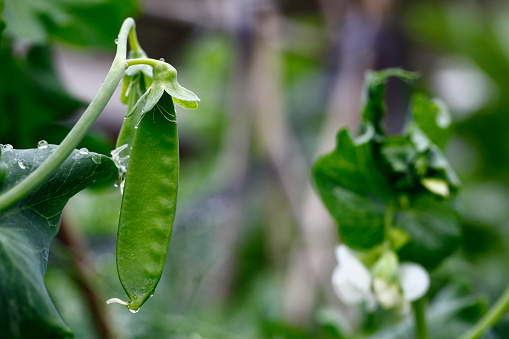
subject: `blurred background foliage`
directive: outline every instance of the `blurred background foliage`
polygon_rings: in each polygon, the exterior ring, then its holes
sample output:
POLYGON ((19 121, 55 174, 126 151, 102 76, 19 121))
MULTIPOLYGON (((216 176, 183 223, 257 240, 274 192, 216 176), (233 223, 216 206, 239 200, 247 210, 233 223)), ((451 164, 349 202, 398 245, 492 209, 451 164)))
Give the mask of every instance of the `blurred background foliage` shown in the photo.
MULTIPOLYGON (((333 149, 336 130, 345 125, 354 129, 358 122, 364 71, 396 66, 422 73, 420 79, 412 84, 418 90, 443 99, 449 107, 455 123, 455 132, 445 150, 464 185, 456 204, 462 220, 463 243, 460 249, 432 273, 430 314, 437 314, 432 329, 433 338, 454 338, 480 316, 509 282, 509 132, 509 6, 505 1, 373 0, 342 1, 266 0, 3 0, 2 18, 5 23, 0 51, 0 143, 11 143, 17 148, 33 148, 40 139, 59 143, 100 86, 114 57, 114 41, 124 17, 135 16, 140 43, 151 58, 164 58, 179 70, 179 81, 202 99, 198 111, 178 110, 181 142, 181 171, 178 212, 165 270, 155 295, 136 316, 119 306, 105 306, 106 298, 124 296, 115 269, 115 243, 120 194, 113 184, 86 190, 71 200, 65 211, 59 237, 53 242, 46 282, 57 307, 78 338, 342 338, 358 328, 366 336, 407 339, 411 321, 382 311, 365 317, 360 310, 346 309, 331 291, 330 278, 335 261, 333 250, 338 241, 334 224, 310 186, 310 166, 319 154, 333 149)), ((107 155, 112 150, 126 110, 116 95, 81 146, 107 155)), ((412 88, 396 79, 388 85, 386 126, 393 134, 402 129, 412 88)), ((490 338, 502 338, 509 323, 507 318, 491 331, 490 338)))

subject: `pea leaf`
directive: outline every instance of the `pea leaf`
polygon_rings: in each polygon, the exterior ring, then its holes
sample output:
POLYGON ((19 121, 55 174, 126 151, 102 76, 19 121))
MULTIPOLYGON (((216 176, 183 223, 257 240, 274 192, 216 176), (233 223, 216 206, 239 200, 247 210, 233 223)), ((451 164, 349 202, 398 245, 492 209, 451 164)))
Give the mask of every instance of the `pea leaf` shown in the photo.
POLYGON ((415 123, 427 136, 432 143, 443 149, 450 134, 451 117, 445 105, 442 101, 437 99, 431 100, 422 94, 415 94, 412 100, 412 116, 415 123))
POLYGON ((420 263, 429 268, 433 267, 455 250, 460 236, 455 214, 446 201, 458 191, 460 182, 436 142, 443 147, 448 133, 448 122, 446 112, 437 101, 432 101, 421 95, 414 96, 412 118, 402 135, 386 137, 382 122, 385 109, 383 101, 385 80, 390 76, 397 76, 404 79, 412 79, 416 75, 396 69, 389 69, 384 71, 368 73, 366 86, 367 94, 360 127, 361 134, 353 139, 345 128, 338 132, 336 150, 318 159, 313 168, 313 179, 318 193, 337 223, 341 241, 350 247, 359 250, 368 250, 391 236, 384 234, 384 213, 389 205, 396 213, 398 226, 409 239, 399 251, 402 260, 409 260, 420 263))
POLYGON ((83 106, 81 102, 71 97, 64 88, 57 76, 51 61, 51 52, 49 48, 36 46, 31 48, 25 58, 16 57, 11 48, 12 42, 5 38, 0 48, 0 63, 2 67, 2 76, 5 81, 0 81, 0 134, 3 140, 7 140, 17 148, 27 148, 34 147, 39 140, 45 139, 52 143, 59 142, 63 137, 59 131, 64 128, 56 122, 69 117, 79 108, 83 106))
MULTIPOLYGON (((62 319, 51 299, 44 283, 44 276, 46 271, 50 242, 58 231, 62 210, 68 199, 93 182, 106 180, 116 173, 116 167, 109 158, 95 153, 84 155, 75 150, 71 155, 44 184, 21 201, 8 209, 0 212, 0 305, 0 332, 2 337, 11 338, 66 338, 74 336, 62 319)), ((57 147, 51 145, 45 149, 14 150, 3 146, 1 150, 1 158, 7 166, 7 175, 1 190, 7 190, 25 177, 39 166, 57 147)))
POLYGON ((401 261, 409 261, 418 263, 429 269, 436 267, 442 260, 452 254, 456 249, 459 244, 461 233, 458 219, 456 214, 449 204, 435 200, 423 198, 413 203, 412 208, 407 210, 399 211, 396 215, 395 220, 395 224, 406 232, 411 238, 398 252, 401 261))
POLYGON ((326 207, 338 223, 341 240, 351 248, 360 249, 367 249, 381 242, 384 238, 383 215, 385 208, 385 202, 394 199, 394 192, 387 181, 389 168, 380 154, 385 133, 382 127, 382 120, 385 110, 385 106, 383 102, 384 90, 384 84, 388 77, 395 76, 406 79, 412 78, 414 74, 396 69, 389 69, 382 72, 369 72, 366 79, 367 96, 362 115, 361 134, 356 138, 352 138, 346 129, 340 130, 337 136, 337 145, 334 151, 318 159, 313 168, 313 177, 316 188, 326 207))
POLYGON ((80 0, 76 1, 68 0, 48 0, 44 1, 34 0, 5 0, 4 19, 7 25, 6 33, 12 38, 24 40, 36 44, 47 44, 52 37, 70 44, 83 46, 92 45, 98 47, 112 48, 115 46, 111 37, 118 35, 118 29, 126 17, 134 15, 138 9, 137 0, 126 0, 121 2, 105 0, 80 0))
POLYGON ((370 248, 383 240, 383 216, 385 205, 382 199, 370 193, 376 191, 383 195, 391 190, 380 176, 380 169, 374 161, 373 152, 375 148, 375 142, 369 137, 356 144, 349 134, 347 130, 343 129, 337 135, 337 147, 333 152, 318 159, 313 168, 313 175, 316 188, 325 205, 338 224, 341 240, 351 248, 364 249, 370 248))

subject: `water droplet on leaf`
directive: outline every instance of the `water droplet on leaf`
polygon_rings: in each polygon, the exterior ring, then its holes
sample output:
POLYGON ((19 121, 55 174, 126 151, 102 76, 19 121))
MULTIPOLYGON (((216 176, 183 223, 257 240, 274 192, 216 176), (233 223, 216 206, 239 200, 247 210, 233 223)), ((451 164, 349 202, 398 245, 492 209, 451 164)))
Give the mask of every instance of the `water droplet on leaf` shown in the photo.
POLYGON ((160 58, 159 61, 165 62, 165 59, 164 58, 160 58))
POLYGON ((129 310, 131 313, 135 313, 139 312, 140 309, 138 309, 134 310, 129 308, 129 310))
POLYGON ((101 164, 102 161, 100 155, 96 154, 93 154, 91 158, 94 163, 97 164, 101 164))
POLYGON ((81 148, 78 152, 83 155, 87 155, 89 152, 87 148, 81 148))
POLYGON ((119 43, 119 39, 117 39, 119 38, 115 39, 115 44, 118 44, 119 43))
POLYGON ((24 161, 20 160, 18 160, 18 164, 21 169, 25 169, 27 166, 27 165, 24 161))
POLYGON ((37 145, 38 149, 42 149, 41 150, 49 148, 48 147, 48 142, 44 140, 40 140, 37 145))
POLYGON ((13 150, 13 146, 10 144, 4 144, 3 146, 2 144, 2 149, 7 152, 7 151, 11 151, 13 150))

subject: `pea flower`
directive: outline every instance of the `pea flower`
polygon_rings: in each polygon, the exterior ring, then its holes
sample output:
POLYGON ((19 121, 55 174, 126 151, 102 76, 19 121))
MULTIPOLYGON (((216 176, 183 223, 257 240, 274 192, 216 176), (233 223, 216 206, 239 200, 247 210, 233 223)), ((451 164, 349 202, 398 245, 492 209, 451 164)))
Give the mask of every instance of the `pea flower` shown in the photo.
POLYGON ((336 256, 338 263, 332 275, 333 288, 340 299, 347 305, 355 305, 364 302, 368 311, 374 311, 377 304, 386 309, 392 309, 402 313, 407 313, 410 308, 410 303, 424 296, 429 288, 430 280, 427 271, 420 265, 413 263, 404 263, 400 264, 395 253, 391 251, 385 251, 370 271, 354 254, 346 245, 339 245, 336 249, 336 256))
POLYGON ((179 84, 177 80, 177 72, 174 67, 166 63, 161 63, 153 68, 153 83, 143 96, 143 98, 147 96, 146 102, 144 107, 144 111, 147 112, 153 108, 165 92, 170 95, 175 103, 187 109, 196 109, 198 106, 197 102, 200 100, 194 93, 186 89, 179 84))

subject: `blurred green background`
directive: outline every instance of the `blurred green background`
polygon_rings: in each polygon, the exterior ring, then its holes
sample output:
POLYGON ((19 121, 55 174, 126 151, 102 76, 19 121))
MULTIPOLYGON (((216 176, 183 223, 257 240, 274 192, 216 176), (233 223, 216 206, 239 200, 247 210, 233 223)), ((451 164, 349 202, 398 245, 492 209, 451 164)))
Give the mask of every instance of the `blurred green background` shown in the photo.
MULTIPOLYGON (((332 292, 330 278, 335 262, 336 228, 310 185, 310 166, 317 156, 333 148, 336 131, 343 126, 357 127, 365 70, 398 67, 420 72, 421 78, 410 85, 390 80, 387 90, 387 130, 396 134, 403 126, 410 94, 417 90, 445 100, 456 124, 446 152, 464 185, 456 204, 462 220, 463 240, 461 248, 431 274, 435 310, 457 301, 458 308, 448 312, 449 327, 465 328, 499 295, 509 281, 509 132, 509 3, 502 1, 436 1, 236 0, 3 0, 2 17, 6 24, 0 49, 0 142, 19 148, 33 148, 41 138, 58 145, 97 91, 113 60, 116 36, 124 17, 135 17, 139 41, 150 58, 163 58, 179 70, 179 82, 202 98, 196 112, 177 108, 180 135, 181 171, 177 217, 164 274, 153 298, 135 316, 119 305, 105 306, 106 298, 124 296, 115 268, 115 242, 121 193, 112 185, 85 190, 70 201, 64 213, 62 231, 53 244, 45 283, 60 312, 79 338, 340 338, 359 328, 367 335, 380 330, 392 331, 398 317, 377 313, 368 317, 344 307, 332 292)), ((105 154, 112 150, 126 110, 116 94, 80 147, 105 154)), ((507 318, 489 334, 504 339, 507 318)))

